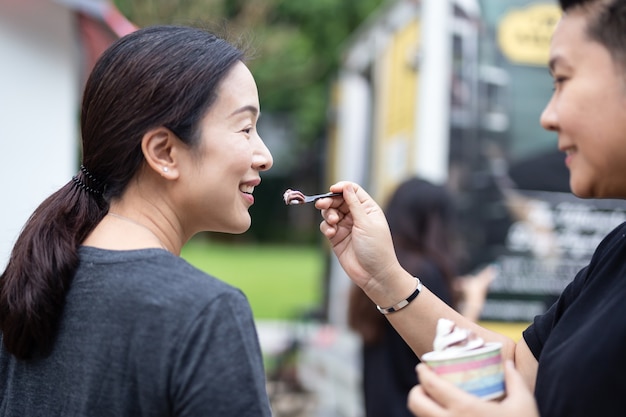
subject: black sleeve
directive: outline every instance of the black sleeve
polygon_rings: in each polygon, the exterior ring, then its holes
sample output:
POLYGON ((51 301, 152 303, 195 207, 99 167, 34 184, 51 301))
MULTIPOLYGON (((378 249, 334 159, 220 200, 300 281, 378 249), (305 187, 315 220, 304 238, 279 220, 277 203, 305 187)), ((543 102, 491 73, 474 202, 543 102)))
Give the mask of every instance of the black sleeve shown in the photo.
POLYGON ((593 272, 597 265, 602 263, 601 259, 604 254, 612 252, 612 248, 620 240, 620 236, 624 235, 626 228, 626 221, 611 231, 600 243, 596 249, 592 257, 588 266, 579 271, 572 282, 567 286, 554 304, 543 314, 536 316, 533 322, 523 333, 523 337, 535 358, 539 360, 543 348, 553 329, 569 306, 579 295, 588 280, 593 280, 598 274, 593 272))
POLYGON ((543 314, 536 316, 533 322, 523 333, 523 337, 534 356, 538 361, 544 345, 550 334, 553 328, 569 305, 576 299, 584 284, 587 278, 588 266, 579 271, 573 281, 567 286, 554 304, 543 314))

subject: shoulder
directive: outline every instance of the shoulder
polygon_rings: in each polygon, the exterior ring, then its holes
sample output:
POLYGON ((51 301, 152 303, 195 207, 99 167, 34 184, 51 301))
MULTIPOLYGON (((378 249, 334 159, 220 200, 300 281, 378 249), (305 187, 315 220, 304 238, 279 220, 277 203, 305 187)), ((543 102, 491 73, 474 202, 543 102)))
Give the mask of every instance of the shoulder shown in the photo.
POLYGON ((596 249, 594 257, 605 252, 615 248, 616 245, 623 245, 625 240, 626 234, 626 221, 616 227, 608 234, 604 237, 596 249))
POLYGON ((579 271, 572 281, 564 290, 556 302, 545 313, 535 317, 533 323, 524 333, 524 337, 529 347, 537 358, 553 328, 561 323, 563 317, 567 314, 573 326, 580 327, 581 323, 590 321, 587 317, 599 315, 593 309, 604 308, 611 304, 615 308, 626 308, 626 304, 622 301, 626 295, 626 238, 626 222, 618 226, 609 233, 597 247, 588 265, 579 271))
POLYGON ((587 279, 591 279, 599 275, 603 275, 610 270, 622 270, 626 269, 626 222, 621 224, 611 231, 600 243, 597 247, 589 263, 588 270, 587 279))
POLYGON ((598 245, 587 266, 580 270, 571 283, 566 287, 561 296, 564 300, 569 300, 568 304, 579 297, 581 293, 589 291, 591 284, 595 289, 599 286, 611 288, 618 283, 624 282, 622 278, 626 275, 626 223, 622 223, 611 231, 598 245))
POLYGON ((134 251, 105 251, 92 248, 80 248, 80 263, 72 289, 79 291, 84 288, 97 288, 100 293, 113 295, 120 298, 119 303, 123 302, 147 306, 155 305, 163 308, 174 307, 178 310, 182 308, 195 309, 204 309, 206 305, 221 298, 225 298, 248 307, 246 298, 240 290, 221 280, 196 268, 185 260, 161 249, 153 249, 134 251))

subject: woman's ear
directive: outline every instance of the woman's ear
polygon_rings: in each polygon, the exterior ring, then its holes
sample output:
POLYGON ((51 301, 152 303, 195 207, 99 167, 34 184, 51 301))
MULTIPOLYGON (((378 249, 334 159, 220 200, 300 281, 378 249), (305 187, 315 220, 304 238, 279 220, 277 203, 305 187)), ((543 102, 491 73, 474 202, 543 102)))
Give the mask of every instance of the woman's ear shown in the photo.
POLYGON ((142 150, 148 166, 161 176, 170 179, 177 179, 179 172, 176 157, 177 149, 181 144, 177 137, 168 129, 164 127, 158 127, 145 133, 142 139, 142 150))

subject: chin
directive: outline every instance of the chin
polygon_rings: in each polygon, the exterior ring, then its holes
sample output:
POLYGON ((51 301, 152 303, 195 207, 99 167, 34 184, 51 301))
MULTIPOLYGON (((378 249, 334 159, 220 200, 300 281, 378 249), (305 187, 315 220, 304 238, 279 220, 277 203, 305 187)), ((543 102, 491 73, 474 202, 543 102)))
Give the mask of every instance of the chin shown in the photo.
POLYGON ((248 231, 250 227, 250 226, 247 227, 236 231, 230 232, 233 234, 242 234, 248 231))
POLYGON ((591 186, 583 187, 576 187, 572 185, 571 188, 573 194, 577 197, 584 199, 609 199, 618 198, 623 200, 624 196, 619 194, 620 193, 607 192, 607 190, 601 190, 595 189, 591 186))
POLYGON ((572 193, 577 197, 585 199, 590 198, 599 198, 593 192, 593 188, 589 184, 581 183, 575 180, 575 179, 572 175, 570 178, 570 188, 572 193))
POLYGON ((242 234, 246 232, 250 229, 251 225, 251 222, 249 218, 247 222, 243 222, 240 224, 232 225, 231 230, 230 229, 228 233, 235 234, 242 234))
POLYGON ((594 196, 590 194, 585 192, 579 191, 572 187, 572 192, 576 197, 584 199, 595 198, 594 196))

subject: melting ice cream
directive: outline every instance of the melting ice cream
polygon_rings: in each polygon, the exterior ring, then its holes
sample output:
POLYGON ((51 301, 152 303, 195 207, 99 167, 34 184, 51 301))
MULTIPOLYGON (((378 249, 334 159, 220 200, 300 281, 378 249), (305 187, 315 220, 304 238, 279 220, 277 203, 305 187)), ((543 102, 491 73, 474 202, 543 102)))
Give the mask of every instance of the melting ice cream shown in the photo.
POLYGON ((434 351, 443 352, 443 351, 450 352, 465 351, 475 349, 485 345, 485 341, 470 330, 458 327, 455 323, 450 320, 440 318, 437 324, 436 335, 433 344, 434 351))
POLYGON ((292 205, 303 204, 305 200, 305 197, 303 193, 299 191, 295 190, 287 189, 284 193, 283 195, 284 201, 286 205, 292 205))

